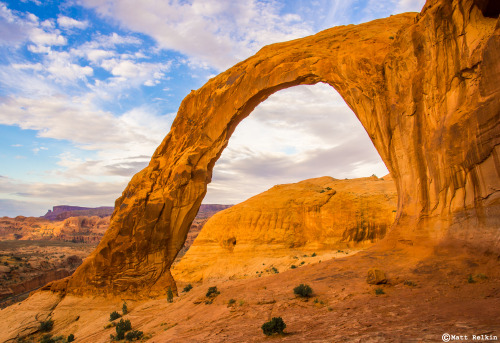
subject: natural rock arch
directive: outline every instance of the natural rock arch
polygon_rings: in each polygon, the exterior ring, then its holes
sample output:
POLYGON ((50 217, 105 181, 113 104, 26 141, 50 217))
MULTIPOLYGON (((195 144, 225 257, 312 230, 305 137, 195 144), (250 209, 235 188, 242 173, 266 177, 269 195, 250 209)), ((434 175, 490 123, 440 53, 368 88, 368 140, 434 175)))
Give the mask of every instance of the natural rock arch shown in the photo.
POLYGON ((500 26, 497 19, 484 16, 473 0, 428 1, 421 14, 404 14, 363 24, 331 28, 309 37, 265 47, 256 54, 207 82, 201 89, 192 92, 183 100, 170 132, 154 154, 148 167, 135 175, 116 203, 110 227, 98 247, 71 278, 51 284, 46 289, 65 291, 70 293, 142 298, 164 295, 168 287, 176 288, 168 269, 184 241, 204 196, 215 164, 236 126, 261 102, 278 90, 297 85, 324 82, 335 88, 358 117, 395 180, 399 196, 397 220, 385 244, 435 245, 444 237, 480 247, 497 250, 500 246, 498 225, 499 217, 500 162, 499 157, 500 26))

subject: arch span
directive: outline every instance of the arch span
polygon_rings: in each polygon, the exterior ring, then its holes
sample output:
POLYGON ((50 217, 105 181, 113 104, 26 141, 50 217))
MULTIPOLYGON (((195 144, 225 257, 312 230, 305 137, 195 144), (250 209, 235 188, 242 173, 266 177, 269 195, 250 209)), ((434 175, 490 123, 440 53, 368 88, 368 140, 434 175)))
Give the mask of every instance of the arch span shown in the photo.
POLYGON ((486 18, 471 0, 429 0, 421 14, 404 14, 355 26, 334 27, 309 37, 265 47, 256 54, 207 82, 201 89, 192 92, 183 100, 170 132, 154 154, 148 167, 134 176, 116 204, 110 227, 98 247, 71 278, 49 285, 46 289, 66 291, 70 293, 142 298, 164 295, 168 287, 176 288, 168 269, 180 249, 205 194, 215 164, 236 126, 261 102, 278 90, 297 85, 324 82, 335 88, 360 120, 395 180, 399 196, 397 221, 386 243, 436 244, 443 237, 454 237, 478 246, 485 245, 498 249, 499 157, 499 64, 500 28, 495 29, 496 19, 486 18))

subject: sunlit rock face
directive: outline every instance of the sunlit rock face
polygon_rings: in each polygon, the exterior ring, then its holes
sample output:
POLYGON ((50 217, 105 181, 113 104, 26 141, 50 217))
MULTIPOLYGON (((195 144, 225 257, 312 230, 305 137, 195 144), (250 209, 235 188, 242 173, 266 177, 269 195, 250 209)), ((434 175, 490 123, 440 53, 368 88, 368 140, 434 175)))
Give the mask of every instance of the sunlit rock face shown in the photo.
POLYGON ((453 0, 429 0, 420 14, 401 14, 363 24, 332 28, 302 39, 266 46, 253 56, 208 81, 202 88, 192 92, 183 100, 170 132, 155 152, 149 165, 135 176, 117 201, 109 229, 98 247, 71 278, 50 285, 51 289, 74 294, 146 298, 166 295, 168 287, 176 288, 169 269, 184 240, 204 196, 215 164, 236 126, 261 102, 278 90, 302 84, 326 83, 335 88, 358 117, 393 177, 398 191, 398 210, 395 225, 382 244, 433 245, 445 241, 450 244, 458 242, 495 251, 499 251, 500 166, 499 151, 500 29, 493 1, 453 0))
POLYGON ((379 179, 374 176, 365 178, 340 180, 329 177, 324 177, 306 180, 298 183, 278 185, 237 205, 218 213, 207 222, 186 254, 172 270, 172 274, 177 281, 192 282, 234 278, 257 277, 266 269, 286 271, 292 265, 299 266, 302 261, 310 261, 309 257, 316 257, 314 261, 327 258, 333 253, 346 250, 357 250, 366 248, 383 238, 394 221, 397 204, 397 194, 395 186, 389 175, 379 179))

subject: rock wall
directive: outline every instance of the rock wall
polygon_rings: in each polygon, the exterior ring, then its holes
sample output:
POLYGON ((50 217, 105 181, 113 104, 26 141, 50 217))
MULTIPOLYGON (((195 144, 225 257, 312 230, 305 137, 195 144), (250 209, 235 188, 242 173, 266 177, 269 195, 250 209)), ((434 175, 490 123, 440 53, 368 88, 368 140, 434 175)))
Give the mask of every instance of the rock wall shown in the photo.
POLYGON ((360 120, 394 179, 399 195, 396 223, 384 244, 407 244, 431 246, 445 240, 496 251, 500 248, 499 230, 500 164, 499 154, 500 28, 494 0, 429 0, 420 14, 401 14, 363 24, 332 28, 302 39, 266 46, 253 56, 208 81, 203 87, 190 93, 182 102, 170 132, 155 152, 148 166, 134 176, 120 198, 116 202, 110 228, 97 248, 70 279, 52 284, 50 289, 69 293, 140 298, 164 296, 168 287, 176 288, 169 268, 183 244, 190 226, 204 197, 215 164, 236 126, 260 103, 276 91, 297 85, 323 82, 335 88, 360 120))
POLYGON ((325 177, 306 180, 298 183, 278 185, 237 205, 218 213, 207 222, 185 256, 172 269, 172 274, 176 280, 186 282, 205 281, 211 279, 256 276, 264 269, 274 267, 280 270, 289 269, 292 264, 298 266, 302 261, 292 259, 314 254, 318 261, 325 254, 336 252, 341 249, 363 249, 383 238, 394 221, 397 207, 397 192, 393 181, 388 175, 380 179, 374 176, 367 178, 341 180, 325 177), (266 267, 261 266, 265 261, 266 267))

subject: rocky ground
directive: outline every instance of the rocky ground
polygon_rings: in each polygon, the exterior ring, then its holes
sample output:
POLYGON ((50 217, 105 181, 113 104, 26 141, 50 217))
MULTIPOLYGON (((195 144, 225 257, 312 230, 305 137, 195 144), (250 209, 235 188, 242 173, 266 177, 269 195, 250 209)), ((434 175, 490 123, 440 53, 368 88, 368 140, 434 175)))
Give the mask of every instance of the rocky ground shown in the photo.
MULTIPOLYGON (((170 303, 165 299, 140 302, 127 301, 128 313, 123 318, 131 320, 132 328, 143 331, 143 340, 149 342, 404 342, 442 342, 442 334, 467 335, 472 342, 472 335, 500 336, 500 288, 499 257, 490 253, 480 254, 458 248, 440 247, 432 250, 424 247, 407 247, 399 245, 390 250, 373 248, 352 256, 325 260, 276 274, 265 275, 259 278, 240 280, 223 280, 206 284, 195 284, 191 291, 183 292, 170 303), (284 335, 265 337, 260 326, 273 317, 281 317, 287 325, 284 335), (387 284, 373 285, 367 283, 367 273, 372 268, 378 268, 386 274, 387 284), (310 298, 298 298, 292 290, 301 283, 308 284, 314 292, 310 298), (211 299, 206 297, 207 289, 215 285, 220 293, 211 299)), ((0 311, 0 340, 10 342, 23 337, 28 341, 38 342, 43 334, 38 330, 40 323, 50 318, 55 322, 50 334, 56 337, 74 334, 78 342, 110 342, 110 334, 116 334, 115 328, 110 325, 109 316, 112 311, 121 312, 123 299, 107 300, 96 298, 61 297, 55 293, 41 292, 32 296, 30 300, 0 311)))
POLYGON ((37 289, 52 281, 68 276, 81 264, 83 259, 95 248, 96 244, 90 244, 52 241, 0 241, 0 307, 5 307, 28 296, 29 292, 37 289))

